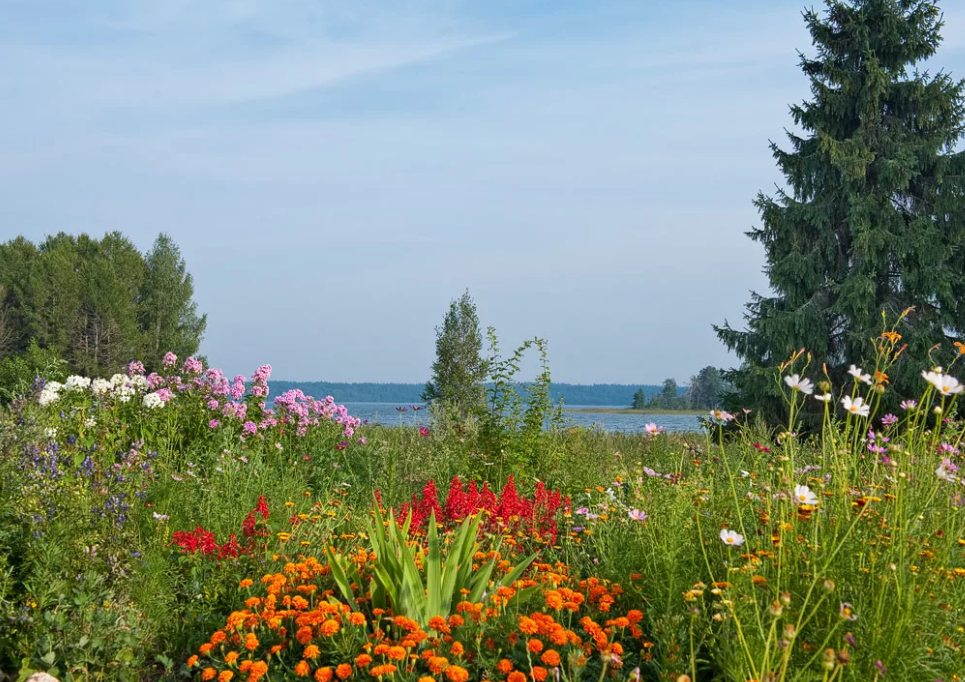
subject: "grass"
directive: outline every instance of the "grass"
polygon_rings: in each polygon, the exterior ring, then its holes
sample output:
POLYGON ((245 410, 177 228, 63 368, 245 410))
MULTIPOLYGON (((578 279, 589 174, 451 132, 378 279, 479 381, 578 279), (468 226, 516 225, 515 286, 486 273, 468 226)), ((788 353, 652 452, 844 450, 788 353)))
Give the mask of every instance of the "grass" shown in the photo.
MULTIPOLYGON (((578 428, 528 432, 507 426, 500 435, 435 414, 430 429, 357 425, 335 410, 295 396, 268 416, 249 395, 243 417, 224 395, 212 410, 211 386, 178 391, 162 408, 146 409, 138 388, 132 400, 64 390, 46 407, 33 396, 0 416, 0 618, 0 669, 14 676, 44 669, 66 680, 171 680, 210 675, 252 679, 225 659, 226 646, 245 648, 240 634, 225 623, 254 597, 262 610, 269 584, 295 572, 337 601, 354 589, 370 636, 379 630, 378 595, 365 588, 378 562, 361 561, 355 587, 333 581, 327 548, 349 558, 367 548, 375 494, 385 509, 399 511, 433 479, 439 491, 440 515, 450 515, 445 493, 453 477, 497 490, 514 480, 509 526, 493 526, 478 536, 479 557, 499 550, 509 566, 536 552, 510 614, 482 596, 479 609, 495 609, 490 620, 453 627, 453 637, 471 656, 442 651, 431 637, 410 650, 447 656, 453 673, 429 674, 434 678, 509 679, 507 664, 527 678, 556 674, 526 647, 555 647, 547 634, 525 635, 517 615, 555 619, 583 643, 558 646, 576 657, 558 668, 571 679, 780 681, 833 680, 954 680, 965 667, 965 520, 960 448, 963 435, 952 396, 942 396, 924 382, 919 407, 882 422, 871 386, 841 387, 845 396, 864 394, 872 402, 869 416, 845 415, 832 401, 818 430, 792 437, 805 394, 787 390, 789 421, 783 428, 735 420, 703 433, 648 436, 578 428), (570 499, 553 518, 555 538, 534 523, 540 483, 570 499), (550 605, 560 584, 584 595, 572 619, 550 605), (612 614, 640 613, 632 628, 616 623, 612 614)), ((314 633, 321 653, 303 666, 303 643, 293 641, 297 613, 281 639, 269 610, 250 656, 266 663, 265 679, 286 679, 348 664, 353 679, 375 679, 356 658, 369 640, 360 633, 339 641, 314 633)), ((379 573, 379 584, 404 585, 407 572, 445 558, 459 531, 453 516, 442 526, 435 550, 425 535, 413 535, 393 552, 417 551, 410 568, 379 573)), ((385 674, 385 679, 414 681, 423 675, 403 668, 385 674)), ((312 597, 310 608, 331 608, 312 597)))
POLYGON ((585 407, 583 408, 567 408, 569 412, 584 413, 615 414, 663 415, 706 415, 707 411, 703 410, 671 409, 638 409, 624 408, 602 407, 598 408, 592 407, 585 407))

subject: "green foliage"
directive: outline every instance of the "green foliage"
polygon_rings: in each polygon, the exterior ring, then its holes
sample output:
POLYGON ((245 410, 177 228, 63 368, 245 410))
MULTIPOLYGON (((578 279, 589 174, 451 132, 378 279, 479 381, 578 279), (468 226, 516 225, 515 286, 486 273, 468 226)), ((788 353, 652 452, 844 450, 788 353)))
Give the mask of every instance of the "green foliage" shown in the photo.
POLYGON ((61 232, 36 245, 21 237, 0 244, 0 359, 27 354, 32 343, 67 361, 68 373, 88 375, 111 375, 135 358, 144 358, 149 370, 159 368, 162 355, 170 349, 183 357, 196 354, 207 320, 197 314, 192 281, 176 245, 165 235, 160 235, 146 258, 122 234, 112 231, 99 240, 84 234, 75 237, 61 232))
POLYGON ((732 388, 725 379, 721 370, 712 366, 706 366, 695 376, 691 378, 690 384, 684 397, 691 409, 710 409, 720 407, 722 399, 732 388))
POLYGON ((552 467, 556 445, 553 440, 553 432, 564 424, 562 399, 555 406, 550 400, 551 377, 548 363, 546 342, 539 338, 527 340, 508 357, 501 358, 495 328, 486 330, 491 352, 487 362, 490 372, 488 408, 482 417, 479 435, 479 445, 489 463, 499 465, 494 467, 498 480, 503 480, 513 473, 539 477, 545 476, 552 467), (525 392, 515 378, 520 370, 520 364, 527 351, 534 347, 538 350, 541 372, 535 381, 527 385, 525 392), (548 439, 545 430, 547 426, 553 427, 548 439))
POLYGON ((438 402, 464 419, 476 416, 483 410, 485 390, 483 383, 487 373, 487 366, 481 356, 482 338, 475 304, 467 291, 457 300, 452 301, 441 328, 436 328, 436 359, 432 366, 432 375, 421 397, 426 403, 438 402))
POLYGON ((37 377, 46 380, 63 381, 66 376, 66 363, 52 350, 40 348, 36 342, 32 340, 24 353, 17 355, 12 355, 0 361, 0 404, 8 403, 18 396, 22 396, 29 393, 37 377))
POLYGON ((535 553, 519 563, 495 584, 490 581, 498 559, 496 553, 483 565, 474 569, 474 557, 480 546, 477 541, 482 515, 464 519, 450 542, 444 546, 440 541, 435 514, 431 515, 427 533, 427 547, 424 554, 421 542, 409 540, 411 511, 401 528, 391 512, 385 519, 376 501, 375 513, 368 530, 372 550, 377 558, 369 581, 365 581, 349 558, 336 552, 330 547, 326 549, 336 582, 345 601, 357 609, 357 590, 361 589, 374 608, 391 608, 394 613, 414 620, 424 627, 435 616, 449 617, 461 600, 466 599, 471 603, 479 602, 484 592, 513 584, 536 558, 535 553))
POLYGON ((895 365, 891 380, 900 395, 909 393, 922 370, 934 364, 947 365, 947 358, 927 356, 933 344, 942 343, 947 356, 952 339, 965 333, 965 208, 965 155, 952 151, 962 135, 965 85, 942 70, 933 76, 914 67, 937 53, 942 25, 940 9, 934 0, 827 0, 824 15, 808 9, 803 15, 816 49, 815 57, 801 56, 801 67, 811 84, 812 100, 791 106, 792 118, 803 134, 789 132, 790 150, 770 146, 788 187, 771 197, 760 194, 756 201, 763 225, 748 234, 765 249, 766 269, 774 296, 754 294, 745 314, 747 330, 735 330, 726 323, 715 329, 720 339, 744 361, 740 369, 729 374, 738 391, 734 404, 766 411, 773 422, 778 395, 768 371, 804 347, 818 365, 826 363, 831 382, 840 383, 849 364, 871 356, 882 310, 891 318, 914 306, 899 328, 910 351, 895 365))
POLYGON ((640 388, 634 393, 631 405, 631 409, 642 410, 646 408, 647 404, 647 397, 644 389, 640 388))
POLYGON ((646 406, 648 409, 667 410, 676 410, 689 409, 690 405, 685 396, 678 386, 674 379, 668 378, 663 383, 660 392, 652 396, 646 406))
POLYGON ((159 367, 165 353, 170 351, 181 357, 191 356, 197 351, 206 326, 206 315, 197 316, 197 305, 193 300, 194 289, 192 276, 187 272, 185 263, 177 246, 168 235, 160 234, 145 258, 145 274, 139 301, 139 320, 145 336, 143 360, 148 367, 159 367))

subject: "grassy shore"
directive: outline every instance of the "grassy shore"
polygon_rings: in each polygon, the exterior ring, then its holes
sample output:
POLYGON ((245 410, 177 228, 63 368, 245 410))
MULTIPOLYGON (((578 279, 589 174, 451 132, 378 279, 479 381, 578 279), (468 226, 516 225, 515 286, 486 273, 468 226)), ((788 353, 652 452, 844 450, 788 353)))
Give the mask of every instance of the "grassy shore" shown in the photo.
POLYGON ((638 409, 605 407, 589 407, 585 408, 570 409, 569 412, 580 413, 603 414, 629 414, 652 415, 703 415, 706 411, 698 410, 683 410, 661 409, 638 409))

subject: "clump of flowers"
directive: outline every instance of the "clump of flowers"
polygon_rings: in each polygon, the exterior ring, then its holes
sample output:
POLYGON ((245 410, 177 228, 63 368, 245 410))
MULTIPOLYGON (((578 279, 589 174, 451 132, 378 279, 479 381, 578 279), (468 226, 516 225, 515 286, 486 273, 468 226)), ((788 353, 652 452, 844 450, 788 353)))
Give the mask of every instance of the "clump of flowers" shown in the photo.
POLYGON ((269 516, 269 508, 264 496, 260 496, 256 507, 250 511, 242 524, 242 535, 245 544, 240 543, 235 533, 230 533, 229 538, 223 543, 218 542, 214 533, 199 526, 190 531, 174 531, 171 544, 181 549, 182 554, 215 558, 219 560, 238 558, 245 554, 250 554, 263 549, 263 538, 268 537, 267 523, 269 516))
POLYGON ((569 510, 570 500, 558 491, 549 491, 542 482, 537 483, 533 495, 528 498, 519 494, 512 475, 497 496, 484 482, 481 488, 473 480, 465 486, 458 476, 453 476, 444 504, 440 504, 434 480, 429 480, 419 495, 413 495, 410 503, 402 506, 397 516, 404 519, 411 510, 412 515, 411 528, 418 531, 423 531, 433 512, 439 522, 451 526, 472 515, 483 513, 486 519, 483 525, 483 531, 512 536, 522 534, 551 544, 555 543, 558 535, 557 512, 569 510))
MULTIPOLYGON (((202 680, 230 681, 235 678, 255 682, 264 678, 293 676, 323 682, 338 680, 396 678, 460 682, 484 678, 512 682, 591 679, 634 680, 641 660, 648 660, 651 645, 642 629, 643 611, 617 608, 624 589, 593 577, 576 579, 564 564, 535 564, 530 576, 493 592, 479 602, 460 601, 450 617, 436 616, 424 624, 360 602, 355 608, 331 598, 332 578, 330 566, 310 557, 301 562, 286 564, 281 572, 239 582, 245 598, 244 608, 235 611, 187 663, 202 680)), ((363 550, 354 559, 364 572, 375 559, 363 550)))

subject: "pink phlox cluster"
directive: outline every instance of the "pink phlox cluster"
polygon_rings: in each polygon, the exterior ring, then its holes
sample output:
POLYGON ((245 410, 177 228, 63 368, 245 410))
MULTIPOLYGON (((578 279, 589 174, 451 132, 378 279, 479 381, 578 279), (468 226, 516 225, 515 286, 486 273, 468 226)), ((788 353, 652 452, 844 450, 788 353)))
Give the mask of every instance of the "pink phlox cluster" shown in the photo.
POLYGON ((230 390, 230 393, 233 400, 239 400, 245 395, 245 377, 242 375, 236 375, 233 380, 230 390))

